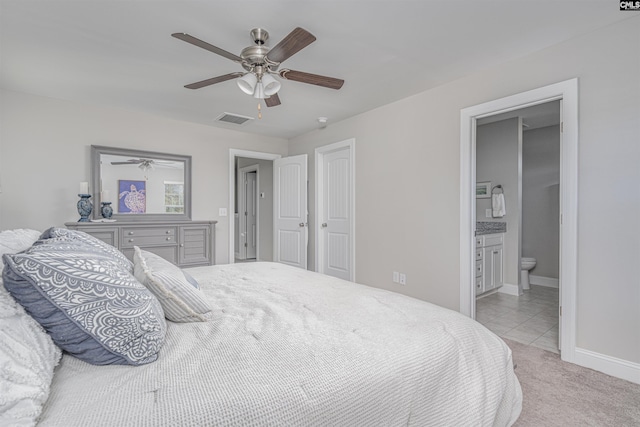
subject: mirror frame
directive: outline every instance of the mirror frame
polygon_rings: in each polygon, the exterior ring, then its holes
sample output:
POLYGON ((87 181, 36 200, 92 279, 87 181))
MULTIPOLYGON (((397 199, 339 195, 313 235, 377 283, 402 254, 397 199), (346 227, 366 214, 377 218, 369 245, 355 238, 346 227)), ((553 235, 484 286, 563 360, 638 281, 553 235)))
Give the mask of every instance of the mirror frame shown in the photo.
POLYGON ((161 213, 127 214, 121 214, 113 213, 112 218, 118 221, 126 222, 149 221, 187 221, 191 220, 191 206, 192 202, 191 181, 191 167, 192 157, 190 156, 121 148, 116 147, 91 145, 91 185, 94 207, 91 218, 96 219, 101 219, 99 198, 101 191, 101 163, 100 158, 102 154, 109 155, 120 155, 130 157, 141 157, 165 160, 184 162, 184 201, 185 211, 183 214, 161 213))

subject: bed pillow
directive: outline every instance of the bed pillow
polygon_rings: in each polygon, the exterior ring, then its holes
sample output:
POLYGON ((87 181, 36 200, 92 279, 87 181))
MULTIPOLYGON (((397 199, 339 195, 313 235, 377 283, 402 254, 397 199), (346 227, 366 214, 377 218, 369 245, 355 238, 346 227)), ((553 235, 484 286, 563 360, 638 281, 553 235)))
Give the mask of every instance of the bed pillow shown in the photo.
POLYGON ((55 227, 52 227, 43 232, 40 238, 43 241, 50 241, 50 239, 57 239, 60 241, 78 241, 84 243, 84 249, 86 250, 95 251, 96 253, 108 255, 130 272, 133 273, 133 264, 123 253, 113 246, 106 243, 87 233, 81 231, 55 227))
POLYGON ((118 364, 139 365, 155 361, 165 338, 166 328, 163 311, 157 299, 109 254, 98 253, 81 240, 62 240, 53 238, 40 241, 27 251, 17 254, 5 254, 3 258, 5 265, 3 276, 5 288, 51 336, 58 346, 77 358, 95 365, 118 364))
POLYGON ((61 352, 42 328, 11 296, 5 289, 0 279, 0 393, 2 397, 0 401, 0 425, 6 426, 21 425, 34 425, 48 397, 55 367, 61 358, 61 352))
MULTIPOLYGON (((41 232, 29 229, 17 229, 13 230, 0 231, 0 257, 6 253, 15 253, 23 251, 32 246, 35 241, 39 239, 41 232)), ((4 267, 4 263, 0 263, 0 274, 4 267)))
POLYGON ((134 276, 142 283, 156 296, 162 305, 166 318, 175 322, 200 322, 209 320, 212 315, 212 310, 203 293, 192 285, 186 278, 182 270, 168 261, 150 252, 142 250, 137 245, 134 249, 134 276))

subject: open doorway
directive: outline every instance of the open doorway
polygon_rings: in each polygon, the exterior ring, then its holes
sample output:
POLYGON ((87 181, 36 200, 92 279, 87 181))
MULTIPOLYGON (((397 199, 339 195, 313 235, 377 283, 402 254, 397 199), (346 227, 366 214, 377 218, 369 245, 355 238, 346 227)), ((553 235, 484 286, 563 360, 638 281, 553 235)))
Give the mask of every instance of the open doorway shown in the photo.
MULTIPOLYGON (((273 261, 273 161, 282 157, 278 154, 230 149, 229 156, 229 205, 232 210, 229 227, 229 245, 230 263, 247 261, 273 261), (255 212, 255 235, 248 241, 241 239, 242 228, 246 231, 246 225, 240 221, 240 213, 249 212, 255 212), (241 196, 239 189, 244 189, 244 175, 255 171, 255 175, 248 175, 250 179, 255 177, 255 195, 250 197, 256 205, 246 205, 246 191, 241 196), (255 244, 255 257, 250 249, 248 254, 246 250, 251 244, 255 244), (246 248, 243 244, 248 243, 246 248)), ((249 226, 253 231, 253 227, 250 222, 249 226)))
POLYGON ((476 309, 476 240, 476 135, 477 121, 485 117, 508 112, 552 101, 562 100, 561 114, 560 181, 560 219, 559 324, 561 357, 563 361, 574 362, 576 355, 576 298, 577 276, 577 199, 578 177, 577 169, 578 159, 578 82, 576 78, 547 86, 466 108, 461 110, 461 122, 460 207, 460 311, 475 319, 476 309))
POLYGON ((236 198, 236 207, 234 216, 236 247, 235 262, 252 262, 260 259, 260 226, 262 221, 266 226, 266 218, 262 218, 261 213, 267 206, 258 197, 265 198, 266 190, 260 186, 260 165, 256 163, 254 159, 238 158, 237 163, 236 198), (247 166, 241 166, 246 162, 253 163, 247 166))
POLYGON ((477 248, 476 299, 476 319, 499 336, 554 352, 559 353, 559 282, 560 158, 560 120, 561 100, 555 100, 533 106, 481 118, 476 121, 476 183, 482 183, 489 191, 476 197, 476 239, 481 245, 477 248))

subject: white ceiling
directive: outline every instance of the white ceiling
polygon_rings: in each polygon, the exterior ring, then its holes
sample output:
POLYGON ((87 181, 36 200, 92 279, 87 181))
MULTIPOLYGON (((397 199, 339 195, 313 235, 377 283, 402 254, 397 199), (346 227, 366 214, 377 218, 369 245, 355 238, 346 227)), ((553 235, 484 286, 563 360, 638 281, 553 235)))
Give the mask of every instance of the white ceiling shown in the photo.
POLYGON ((104 0, 66 1, 0 0, 0 86, 7 89, 79 102, 138 111, 169 118, 290 139, 318 127, 317 117, 325 116, 330 124, 506 61, 526 55, 600 27, 631 17, 618 11, 618 4, 609 0, 526 0, 334 1, 322 0, 204 1, 104 0), (284 80, 279 95, 283 105, 263 109, 263 119, 257 119, 257 102, 240 91, 233 80, 196 90, 185 89, 183 85, 243 69, 234 62, 169 36, 175 32, 185 32, 235 54, 251 44, 248 31, 259 26, 271 33, 268 45, 273 46, 298 25, 315 35, 318 40, 283 63, 283 67, 344 79, 346 83, 340 91, 284 80), (242 127, 213 121, 224 111, 256 118, 242 127))

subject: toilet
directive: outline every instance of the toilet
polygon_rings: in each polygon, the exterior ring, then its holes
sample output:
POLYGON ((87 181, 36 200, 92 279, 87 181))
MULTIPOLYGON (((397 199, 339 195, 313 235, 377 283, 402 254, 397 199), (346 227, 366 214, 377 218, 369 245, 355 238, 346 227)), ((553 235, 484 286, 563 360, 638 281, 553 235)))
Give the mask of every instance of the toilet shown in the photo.
POLYGON ((529 271, 536 266, 536 259, 528 257, 521 257, 521 281, 523 290, 529 290, 530 288, 529 275, 529 271))

